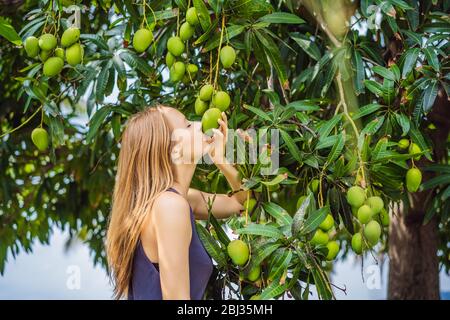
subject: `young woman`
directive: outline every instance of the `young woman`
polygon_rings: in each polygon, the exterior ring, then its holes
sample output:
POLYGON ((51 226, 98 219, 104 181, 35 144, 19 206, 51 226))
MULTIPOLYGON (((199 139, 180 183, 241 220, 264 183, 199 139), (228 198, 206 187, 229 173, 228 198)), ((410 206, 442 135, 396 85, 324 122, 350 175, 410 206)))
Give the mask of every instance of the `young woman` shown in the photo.
POLYGON ((183 114, 174 108, 159 105, 155 107, 150 107, 132 117, 128 122, 122 137, 119 159, 106 245, 108 262, 114 285, 115 298, 142 299, 201 299, 212 271, 212 261, 199 240, 195 227, 195 219, 207 219, 208 214, 207 205, 208 201, 213 201, 212 212, 216 218, 225 218, 242 210, 247 192, 240 191, 241 183, 237 170, 224 160, 224 150, 227 136, 227 120, 225 114, 218 120, 220 127, 215 130, 211 138, 202 133, 200 122, 188 121, 183 114), (231 196, 221 194, 213 195, 189 187, 198 162, 204 154, 209 154, 214 163, 223 173, 235 193, 231 196))

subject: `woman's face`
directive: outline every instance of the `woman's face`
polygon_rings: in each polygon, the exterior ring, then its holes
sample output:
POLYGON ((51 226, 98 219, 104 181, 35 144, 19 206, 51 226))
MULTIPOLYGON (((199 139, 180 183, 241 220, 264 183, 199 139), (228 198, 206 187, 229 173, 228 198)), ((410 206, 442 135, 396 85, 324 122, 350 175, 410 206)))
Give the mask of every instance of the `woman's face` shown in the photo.
POLYGON ((210 138, 202 132, 202 126, 200 121, 189 121, 181 112, 174 108, 168 107, 162 107, 162 111, 167 121, 173 136, 171 138, 174 146, 172 152, 174 162, 175 161, 180 161, 183 163, 196 164, 208 150, 210 138))

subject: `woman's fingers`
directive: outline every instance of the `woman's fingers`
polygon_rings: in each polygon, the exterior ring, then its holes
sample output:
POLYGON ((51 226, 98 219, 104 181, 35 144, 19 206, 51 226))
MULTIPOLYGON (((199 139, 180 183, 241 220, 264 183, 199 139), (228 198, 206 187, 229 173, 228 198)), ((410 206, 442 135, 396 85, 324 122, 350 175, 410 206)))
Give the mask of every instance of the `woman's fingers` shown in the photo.
POLYGON ((223 137, 223 132, 218 129, 213 129, 213 131, 214 135, 218 134, 216 135, 223 137))

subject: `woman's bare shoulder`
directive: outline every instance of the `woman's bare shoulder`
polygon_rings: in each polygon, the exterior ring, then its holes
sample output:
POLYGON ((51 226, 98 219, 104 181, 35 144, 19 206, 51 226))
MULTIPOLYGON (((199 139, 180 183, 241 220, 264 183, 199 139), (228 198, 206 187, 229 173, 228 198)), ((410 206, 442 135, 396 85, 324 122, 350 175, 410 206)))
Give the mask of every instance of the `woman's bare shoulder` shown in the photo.
POLYGON ((152 210, 154 215, 155 220, 180 220, 185 221, 189 219, 189 211, 190 209, 188 201, 183 197, 175 192, 166 191, 159 194, 155 200, 152 210))

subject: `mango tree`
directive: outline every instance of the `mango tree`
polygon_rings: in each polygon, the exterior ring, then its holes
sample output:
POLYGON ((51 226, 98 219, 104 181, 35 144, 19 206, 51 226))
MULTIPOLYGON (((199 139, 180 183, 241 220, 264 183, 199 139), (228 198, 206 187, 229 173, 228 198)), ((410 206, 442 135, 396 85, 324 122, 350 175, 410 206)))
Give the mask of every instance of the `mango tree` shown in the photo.
MULTIPOLYGON (((313 285, 320 299, 332 299, 337 288, 328 277, 336 259, 345 259, 351 251, 362 257, 390 255, 389 298, 439 298, 439 268, 449 268, 450 167, 448 163, 449 108, 448 41, 450 24, 448 19, 449 1, 387 0, 344 1, 186 0, 131 1, 127 0, 29 0, 13 3, 1 11, 0 112, 0 184, 0 270, 3 274, 7 255, 31 250, 35 240, 48 244, 52 228, 68 229, 71 238, 80 238, 90 247, 94 262, 106 265, 103 245, 121 133, 129 116, 156 102, 175 106, 190 119, 201 121, 205 132, 215 126, 214 120, 222 110, 228 114, 230 129, 252 130, 280 141, 278 145, 268 145, 252 159, 247 151, 254 149, 258 139, 248 134, 234 155, 243 161, 237 164, 248 197, 244 212, 225 221, 215 219, 212 211, 206 223, 197 223, 197 230, 216 267, 205 297, 210 298, 266 299, 286 297, 309 299, 313 285), (273 154, 278 156, 279 168, 273 175, 265 171, 273 154)), ((199 165, 192 185, 207 192, 222 193, 230 191, 222 174, 212 165, 205 163, 199 165)))

